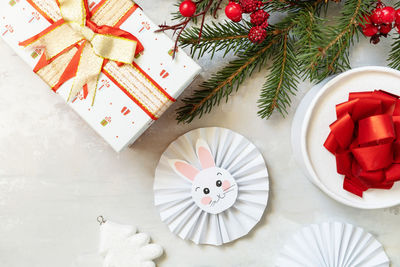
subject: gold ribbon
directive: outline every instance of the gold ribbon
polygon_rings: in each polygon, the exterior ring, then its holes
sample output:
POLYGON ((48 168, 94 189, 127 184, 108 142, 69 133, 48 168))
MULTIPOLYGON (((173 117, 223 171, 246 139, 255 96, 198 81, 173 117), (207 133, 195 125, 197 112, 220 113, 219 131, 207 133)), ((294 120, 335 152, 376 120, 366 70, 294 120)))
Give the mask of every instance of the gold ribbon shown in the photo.
POLYGON ((45 47, 45 61, 38 64, 36 71, 48 66, 50 68, 57 65, 56 59, 68 53, 72 55, 71 50, 75 48, 75 53, 68 64, 57 79, 57 83, 56 88, 60 86, 70 78, 75 77, 72 87, 69 94, 68 101, 73 97, 79 93, 83 86, 87 86, 89 94, 92 98, 92 106, 94 102, 98 80, 104 64, 104 60, 109 60, 132 65, 135 55, 143 50, 143 48, 139 41, 131 34, 120 29, 104 25, 100 27, 90 20, 90 14, 86 0, 59 0, 59 6, 63 19, 56 22, 39 34, 19 44, 26 47, 45 47))

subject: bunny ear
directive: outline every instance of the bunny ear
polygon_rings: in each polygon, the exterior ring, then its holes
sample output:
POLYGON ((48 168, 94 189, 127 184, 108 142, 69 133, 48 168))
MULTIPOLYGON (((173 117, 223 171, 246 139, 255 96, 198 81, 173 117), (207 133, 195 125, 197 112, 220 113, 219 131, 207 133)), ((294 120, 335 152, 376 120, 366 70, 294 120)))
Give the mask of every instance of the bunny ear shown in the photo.
POLYGON ((210 149, 207 143, 204 139, 198 139, 196 145, 197 156, 198 156, 200 162, 203 169, 212 168, 210 167, 215 167, 215 162, 210 149))
POLYGON ((196 176, 199 172, 199 170, 191 165, 185 161, 180 160, 176 159, 171 159, 173 160, 169 160, 169 162, 171 166, 177 174, 178 174, 184 178, 188 179, 191 181, 193 181, 196 176))

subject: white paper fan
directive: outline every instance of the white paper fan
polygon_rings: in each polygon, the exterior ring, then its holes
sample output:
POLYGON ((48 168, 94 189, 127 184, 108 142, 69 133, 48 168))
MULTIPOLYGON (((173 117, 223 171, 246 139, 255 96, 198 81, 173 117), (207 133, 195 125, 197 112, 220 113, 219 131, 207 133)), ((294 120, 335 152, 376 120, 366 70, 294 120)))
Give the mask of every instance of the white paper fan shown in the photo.
POLYGON ((282 267, 354 267, 389 267, 390 261, 381 244, 369 233, 358 227, 348 224, 337 222, 307 226, 294 235, 292 239, 284 248, 275 266, 282 267))
POLYGON ((155 204, 159 210, 162 221, 166 223, 171 231, 182 238, 191 240, 197 244, 205 244, 220 245, 237 239, 247 234, 260 220, 267 205, 269 188, 268 172, 262 155, 252 143, 242 136, 228 129, 214 127, 197 129, 187 133, 171 143, 162 156, 156 170, 154 186, 155 196, 155 204))

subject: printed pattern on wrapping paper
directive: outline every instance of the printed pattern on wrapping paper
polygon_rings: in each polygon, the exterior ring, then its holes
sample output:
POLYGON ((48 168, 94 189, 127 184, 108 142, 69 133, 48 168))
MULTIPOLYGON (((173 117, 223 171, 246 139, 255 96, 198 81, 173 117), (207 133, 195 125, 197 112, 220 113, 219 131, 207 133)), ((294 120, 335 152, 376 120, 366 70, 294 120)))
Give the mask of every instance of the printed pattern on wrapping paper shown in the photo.
MULTIPOLYGON (((105 70, 99 78, 95 106, 90 106, 90 99, 83 89, 77 97, 71 99, 70 106, 87 124, 110 144, 114 150, 119 151, 131 144, 140 137, 145 130, 155 121, 144 108, 138 104, 107 75, 105 70)), ((145 52, 134 60, 135 66, 144 71, 139 73, 161 87, 155 91, 158 95, 163 89, 166 93, 160 95, 167 97, 170 101, 159 111, 158 115, 162 113, 181 93, 193 80, 197 76, 201 69, 191 58, 182 51, 173 61, 171 53, 174 43, 164 34, 153 34, 157 26, 140 8, 128 12, 116 26, 137 36, 145 48, 145 52)), ((44 52, 44 48, 26 49, 18 45, 19 42, 26 40, 49 26, 51 22, 41 14, 26 0, 9 0, 0 2, 0 25, 1 31, 0 36, 33 70, 44 52)), ((71 80, 57 90, 57 94, 66 101, 68 97, 68 93, 73 80, 71 80)), ((47 78, 54 82, 60 74, 55 71, 45 73, 40 70, 37 74, 42 75, 49 74, 47 78)), ((89 0, 89 6, 93 11, 96 6, 100 8, 98 4, 105 0, 89 0)), ((168 100, 161 98, 162 102, 168 100)), ((59 64, 64 65, 60 60, 59 64)))
MULTIPOLYGON (((119 87, 154 120, 158 119, 160 115, 164 112, 175 99, 168 95, 158 84, 141 72, 142 70, 130 65, 126 65, 119 67, 113 62, 109 61, 104 67, 106 74, 111 76, 110 78, 114 79, 119 87)), ((92 19, 96 24, 113 26, 120 23, 128 13, 138 7, 130 0, 102 0, 99 4, 94 7, 92 19)), ((40 12, 54 20, 61 19, 58 6, 55 0, 28 0, 33 2, 35 6, 41 8, 43 7, 45 11, 40 12)), ((55 80, 61 74, 49 68, 44 68, 38 73, 51 87, 56 84, 55 80)))
POLYGON ((47 19, 53 22, 60 20, 62 17, 56 1, 54 0, 48 0, 44 1, 40 0, 27 0, 28 4, 29 3, 39 11, 40 9, 40 13, 47 19))

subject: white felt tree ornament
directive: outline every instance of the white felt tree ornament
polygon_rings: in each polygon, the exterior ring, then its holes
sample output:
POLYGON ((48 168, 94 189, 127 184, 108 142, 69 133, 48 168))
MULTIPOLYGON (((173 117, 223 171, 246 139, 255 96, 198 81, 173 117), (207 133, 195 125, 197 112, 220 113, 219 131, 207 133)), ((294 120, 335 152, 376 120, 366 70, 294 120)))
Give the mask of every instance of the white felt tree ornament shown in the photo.
POLYGON ((99 216, 98 221, 100 224, 100 238, 99 251, 81 256, 75 261, 74 267, 152 267, 157 266, 153 261, 163 254, 163 249, 160 245, 154 244, 150 244, 150 235, 143 233, 137 233, 137 228, 130 225, 124 225, 104 220, 103 216, 99 216))
POLYGON ((82 255, 78 258, 73 266, 78 267, 153 267, 157 265, 153 261, 163 254, 163 249, 160 245, 154 244, 150 244, 150 237, 148 234, 138 233, 136 227, 129 225, 125 225, 104 220, 103 216, 99 216, 97 219, 100 224, 100 240, 99 251, 93 253, 82 255))
POLYGON ((154 244, 149 244, 150 240, 150 235, 143 233, 137 233, 137 229, 133 226, 123 225, 108 221, 107 221, 101 225, 100 236, 100 245, 99 252, 104 258, 103 267, 152 267, 157 265, 152 261, 164 254, 163 253, 163 249, 160 245, 154 244))

